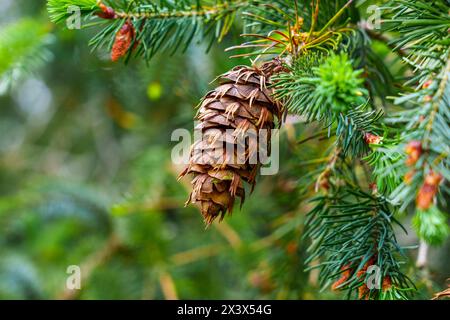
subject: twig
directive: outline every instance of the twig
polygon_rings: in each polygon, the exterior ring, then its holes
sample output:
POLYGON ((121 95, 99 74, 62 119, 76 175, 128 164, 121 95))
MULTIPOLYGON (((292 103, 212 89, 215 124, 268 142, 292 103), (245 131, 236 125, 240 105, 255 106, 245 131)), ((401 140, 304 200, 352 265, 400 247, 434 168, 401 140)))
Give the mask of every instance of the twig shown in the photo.
POLYGON ((418 268, 425 268, 427 265, 428 247, 427 243, 422 240, 421 239, 419 246, 417 258, 416 265, 418 268))
POLYGON ((178 300, 178 297, 175 284, 173 278, 168 272, 164 271, 160 274, 159 280, 162 291, 164 296, 166 300, 178 300))

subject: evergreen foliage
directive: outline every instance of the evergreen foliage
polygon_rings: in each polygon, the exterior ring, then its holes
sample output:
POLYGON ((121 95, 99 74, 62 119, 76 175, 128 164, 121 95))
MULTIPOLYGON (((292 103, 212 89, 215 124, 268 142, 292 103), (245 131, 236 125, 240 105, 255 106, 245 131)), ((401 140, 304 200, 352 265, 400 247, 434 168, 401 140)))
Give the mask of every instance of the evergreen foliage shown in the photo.
MULTIPOLYGON (((229 32, 235 15, 239 13, 246 17, 244 24, 245 37, 255 39, 231 48, 245 51, 234 56, 268 60, 275 56, 285 60, 284 71, 273 75, 274 97, 284 105, 289 112, 302 116, 306 123, 318 122, 327 132, 327 137, 334 140, 334 147, 329 151, 328 162, 316 180, 314 191, 322 190, 323 196, 314 198, 315 206, 306 222, 307 233, 313 241, 308 261, 319 260, 321 284, 327 287, 343 272, 345 277, 335 288, 347 290, 349 298, 359 291, 359 298, 381 299, 386 298, 407 298, 413 286, 401 270, 394 253, 401 250, 393 231, 395 209, 392 205, 399 205, 402 212, 415 198, 419 211, 414 220, 414 225, 420 237, 433 244, 442 242, 447 233, 446 220, 436 206, 436 194, 446 194, 448 188, 441 182, 442 178, 448 179, 449 103, 447 85, 449 79, 448 4, 441 0, 427 4, 417 1, 393 0, 383 6, 384 32, 394 35, 388 45, 396 52, 406 52, 402 58, 412 67, 413 75, 402 84, 405 89, 412 85, 411 92, 396 99, 394 103, 407 107, 406 111, 393 113, 376 105, 377 100, 386 102, 388 89, 382 89, 384 81, 393 82, 388 69, 373 53, 370 42, 365 39, 371 35, 378 39, 384 37, 354 23, 360 18, 352 2, 329 1, 295 2, 280 0, 270 4, 259 1, 198 2, 194 5, 188 1, 160 2, 133 1, 127 4, 97 2, 91 13, 104 17, 108 26, 91 41, 95 48, 106 43, 115 56, 130 56, 133 51, 149 59, 161 48, 171 48, 173 53, 180 45, 185 49, 196 35, 201 39, 221 39, 229 32), (367 288, 364 275, 369 261, 380 267, 382 274, 377 289, 367 288), (400 178, 410 166, 410 177, 400 178), (126 49, 117 53, 114 43, 126 49), (408 140, 411 144, 406 148, 407 158, 402 155, 408 140), (363 177, 355 171, 359 169, 366 173, 363 177), (123 30, 125 21, 132 24, 123 30), (119 39, 119 31, 127 40, 119 39)), ((49 1, 49 9, 55 21, 61 21, 67 1, 49 1)), ((89 3, 81 3, 83 10, 89 7, 89 3)))
POLYGON ((39 21, 28 18, 24 18, 2 29, 0 33, 0 79, 6 82, 9 82, 14 79, 18 79, 22 75, 36 69, 40 65, 45 61, 49 60, 51 56, 47 46, 52 40, 50 35, 48 26, 44 25, 39 21))
MULTIPOLYGON (((7 246, 0 264, 0 275, 10 282, 0 281, 0 297, 25 298, 237 298, 336 298, 384 300, 393 299, 430 298, 429 279, 423 279, 411 262, 416 242, 444 250, 450 231, 448 224, 448 198, 450 194, 450 3, 446 0, 419 1, 289 0, 47 0, 49 20, 60 25, 56 50, 68 50, 62 43, 70 37, 63 31, 65 22, 79 9, 82 27, 92 29, 88 32, 69 31, 77 40, 128 64, 124 67, 84 55, 88 70, 99 70, 92 81, 74 78, 70 80, 79 93, 74 102, 62 93, 54 99, 83 107, 54 112, 61 121, 42 130, 42 137, 21 136, 29 145, 23 154, 38 155, 47 136, 63 134, 78 142, 65 151, 72 155, 87 153, 71 166, 85 175, 71 184, 58 177, 47 178, 45 168, 64 157, 59 141, 48 142, 51 155, 35 161, 42 166, 13 160, 20 157, 11 146, 0 166, 0 175, 17 175, 17 185, 0 185, 6 195, 0 198, 0 222, 8 226, 0 241, 7 246), (208 93, 198 114, 204 125, 213 123, 214 129, 233 128, 240 132, 242 122, 274 127, 274 114, 281 126, 280 173, 275 177, 258 177, 259 183, 240 211, 221 223, 211 222, 233 208, 234 198, 246 194, 239 177, 254 187, 256 171, 245 165, 214 173, 204 166, 187 169, 204 178, 193 191, 194 199, 208 204, 202 212, 211 228, 206 232, 196 217, 196 208, 181 209, 190 185, 175 182, 180 169, 170 163, 169 131, 191 124, 192 108, 214 75, 229 70, 242 70, 223 74, 219 87, 208 93), (60 271, 73 260, 81 260, 89 286, 76 294, 58 288, 65 275, 60 271), (372 18, 366 8, 374 3, 381 11, 381 29, 374 29, 367 24, 372 18), (107 121, 95 121, 99 116, 97 105, 106 105, 107 121), (97 100, 91 102, 92 86, 98 86, 97 100), (96 188, 81 180, 96 180, 96 188), (234 98, 230 100, 229 87, 234 87, 234 98), (18 175, 14 166, 25 166, 18 175), (152 109, 141 107, 151 101, 152 109), (227 60, 231 50, 235 60, 227 60), (205 192, 215 196, 205 200, 205 192), (218 211, 216 200, 223 200, 218 211), (94 34, 90 41, 83 36, 94 34)), ((33 70, 49 57, 50 28, 38 19, 24 18, 3 28, 0 34, 0 73, 2 82, 15 79, 20 70, 33 70)), ((66 70, 66 63, 57 59, 55 69, 66 70)), ((54 86, 61 85, 58 78, 50 80, 54 86)), ((72 61, 73 72, 80 61, 72 61)), ((31 130, 28 122, 23 130, 31 130)))

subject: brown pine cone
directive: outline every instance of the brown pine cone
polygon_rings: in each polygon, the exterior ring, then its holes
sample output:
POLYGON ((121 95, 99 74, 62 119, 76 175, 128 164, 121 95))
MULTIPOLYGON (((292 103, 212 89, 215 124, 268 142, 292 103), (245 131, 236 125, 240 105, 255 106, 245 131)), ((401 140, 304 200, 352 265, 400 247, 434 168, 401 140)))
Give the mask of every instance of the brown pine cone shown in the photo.
POLYGON ((202 137, 194 142, 191 151, 190 164, 179 176, 193 173, 192 186, 192 191, 186 204, 191 202, 200 204, 202 214, 207 225, 211 224, 217 216, 222 220, 228 211, 231 215, 236 196, 240 198, 242 204, 245 198, 244 181, 248 183, 253 189, 257 172, 261 165, 261 159, 260 148, 266 148, 264 155, 270 153, 270 131, 275 125, 275 117, 280 123, 283 112, 282 105, 272 98, 272 89, 269 88, 271 75, 282 70, 282 65, 278 59, 264 64, 260 67, 239 66, 219 77, 220 85, 205 96, 202 101, 196 118, 199 122, 195 129, 202 132, 202 137), (260 129, 267 129, 265 139, 256 139, 260 129))

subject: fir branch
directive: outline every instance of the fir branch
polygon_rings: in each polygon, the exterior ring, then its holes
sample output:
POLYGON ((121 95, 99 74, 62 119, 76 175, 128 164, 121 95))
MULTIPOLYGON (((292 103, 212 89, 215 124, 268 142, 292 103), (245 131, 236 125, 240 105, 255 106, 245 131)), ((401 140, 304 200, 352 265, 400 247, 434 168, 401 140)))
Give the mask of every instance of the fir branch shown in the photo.
POLYGON ((211 44, 215 40, 220 41, 229 31, 238 12, 252 5, 251 1, 242 0, 228 1, 216 1, 212 0, 196 1, 190 0, 162 1, 156 2, 147 0, 133 1, 129 0, 125 1, 67 0, 48 0, 48 8, 52 21, 61 22, 68 18, 70 14, 67 10, 70 6, 78 6, 83 17, 87 19, 95 19, 99 23, 88 23, 85 27, 95 26, 100 23, 106 25, 90 42, 94 49, 103 48, 112 49, 115 39, 124 25, 128 23, 132 31, 132 42, 127 45, 126 52, 122 54, 128 57, 133 53, 137 56, 142 56, 147 60, 151 59, 158 51, 167 50, 172 54, 179 50, 185 51, 190 44, 197 40, 207 41, 211 44))
POLYGON ((398 256, 402 251, 396 240, 392 224, 400 225, 394 217, 395 212, 383 196, 374 191, 370 194, 362 190, 352 173, 354 169, 354 162, 347 160, 340 152, 333 154, 332 161, 326 166, 325 175, 321 175, 320 183, 323 194, 311 199, 315 206, 308 214, 307 231, 303 237, 312 237, 312 243, 309 249, 310 253, 307 263, 311 265, 309 269, 320 269, 319 282, 325 288, 331 285, 334 290, 345 290, 349 298, 357 297, 361 299, 406 299, 410 297, 410 293, 414 286, 407 276, 402 273, 398 256))
POLYGON ((345 40, 346 34, 355 31, 342 24, 347 16, 348 8, 353 1, 337 1, 332 4, 320 5, 320 1, 312 2, 310 9, 306 4, 295 2, 294 8, 289 1, 281 0, 267 6, 262 0, 258 6, 252 7, 259 13, 244 13, 250 22, 246 22, 246 30, 252 31, 241 36, 257 38, 255 40, 246 42, 238 46, 234 46, 226 50, 243 49, 253 49, 248 52, 238 54, 231 57, 256 57, 255 61, 264 55, 275 55, 279 57, 286 55, 291 59, 295 60, 314 51, 329 53, 337 50, 339 45, 345 40))
POLYGON ((8 84, 22 76, 23 74, 28 73, 40 66, 44 61, 48 61, 51 55, 47 47, 51 40, 49 27, 36 20, 25 18, 2 28, 0 35, 0 82, 4 81, 8 84))
POLYGON ((382 144, 371 144, 370 147, 372 150, 363 160, 372 167, 372 176, 381 194, 389 194, 399 186, 402 182, 402 169, 404 157, 402 153, 396 150, 395 146, 398 145, 398 139, 385 139, 384 136, 382 144))
POLYGON ((450 17, 448 13, 448 5, 445 0, 435 0, 427 2, 418 1, 392 0, 388 4, 384 9, 385 18, 383 22, 383 27, 384 31, 399 33, 398 36, 393 37, 391 43, 398 49, 407 51, 407 56, 403 59, 416 70, 416 76, 411 79, 409 83, 413 83, 418 80, 420 81, 441 69, 442 65, 446 63, 446 52, 449 45, 449 37, 448 30, 450 26, 450 17))
POLYGON ((316 3, 307 1, 294 1, 294 6, 292 0, 277 0, 268 2, 261 0, 257 0, 258 5, 250 7, 243 12, 246 19, 246 26, 245 33, 251 33, 266 34, 276 29, 284 28, 288 25, 295 26, 300 20, 302 29, 310 35, 314 31, 320 29, 326 30, 333 26, 339 25, 351 17, 348 9, 346 10, 352 1, 344 0, 322 2, 318 1, 316 3))
POLYGON ((367 95, 367 91, 361 86, 364 80, 359 77, 363 70, 353 70, 351 63, 345 54, 335 55, 325 58, 323 54, 310 54, 299 60, 294 62, 290 68, 290 72, 281 74, 275 77, 275 97, 283 102, 291 112, 304 116, 309 121, 321 121, 329 125, 338 118, 341 113, 345 113, 353 108, 364 104, 366 100, 364 96, 367 95))
POLYGON ((449 111, 450 99, 450 36, 448 32, 450 25, 450 16, 448 12, 448 5, 444 0, 429 1, 431 2, 394 0, 386 9, 385 29, 400 34, 393 41, 398 48, 406 49, 408 54, 403 60, 413 68, 414 75, 405 83, 405 87, 409 92, 396 99, 395 103, 404 107, 404 110, 391 116, 388 121, 391 125, 401 128, 401 143, 392 147, 395 153, 407 153, 401 172, 404 176, 404 180, 391 194, 391 202, 400 205, 400 210, 405 210, 409 204, 415 202, 417 210, 414 225, 419 236, 430 244, 442 243, 449 232, 445 217, 436 207, 445 201, 445 195, 449 193, 448 187, 442 180, 450 180, 450 148, 448 144, 450 137, 450 115, 449 111))
POLYGON ((360 76, 362 70, 353 70, 351 62, 345 54, 335 55, 325 58, 320 54, 310 54, 300 59, 296 60, 290 68, 290 72, 281 74, 275 77, 275 97, 284 103, 289 111, 305 117, 308 122, 319 121, 328 129, 328 137, 333 133, 337 138, 337 143, 342 147, 344 154, 350 153, 355 156, 366 154, 369 150, 368 145, 364 138, 367 133, 378 134, 378 123, 383 114, 382 110, 372 110, 366 101, 368 92, 362 85, 364 81, 360 76))
POLYGON ((47 9, 50 16, 51 21, 56 23, 60 23, 66 20, 71 14, 71 8, 79 8, 82 15, 85 16, 92 13, 94 11, 100 11, 100 6, 99 8, 100 1, 96 0, 48 0, 47 5, 47 9))

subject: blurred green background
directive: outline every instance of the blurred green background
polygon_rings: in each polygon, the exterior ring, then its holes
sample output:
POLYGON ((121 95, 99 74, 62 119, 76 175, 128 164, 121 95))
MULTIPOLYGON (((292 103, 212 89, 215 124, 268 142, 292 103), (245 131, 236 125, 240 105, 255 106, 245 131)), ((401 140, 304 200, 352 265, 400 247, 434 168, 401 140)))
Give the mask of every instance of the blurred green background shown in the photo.
MULTIPOLYGON (((339 294, 318 289, 316 272, 306 273, 303 263, 308 242, 301 240, 304 216, 309 204, 302 201, 302 196, 308 189, 302 178, 314 172, 314 165, 304 161, 320 157, 327 145, 326 141, 297 145, 295 141, 310 136, 315 128, 288 121, 281 134, 280 171, 278 175, 261 177, 256 189, 240 211, 237 207, 234 215, 206 230, 198 211, 194 206, 183 207, 189 191, 188 179, 177 183, 177 176, 182 168, 171 163, 171 132, 177 128, 193 129, 194 106, 211 87, 208 83, 219 74, 246 60, 230 59, 223 49, 239 42, 237 30, 206 54, 204 46, 194 45, 184 54, 159 55, 148 65, 141 61, 131 61, 128 65, 111 63, 107 52, 91 52, 88 43, 96 30, 72 31, 49 23, 44 0, 0 0, 0 152, 0 299, 239 299, 315 299, 342 298, 339 294), (81 290, 66 289, 67 269, 71 265, 81 266, 81 290)), ((449 243, 442 248, 431 252, 429 270, 414 272, 415 249, 408 252, 411 258, 405 268, 418 285, 418 298, 430 298, 432 293, 444 288, 445 279, 450 274, 449 243)), ((399 233, 401 243, 409 245, 417 245, 417 239, 399 233)))

